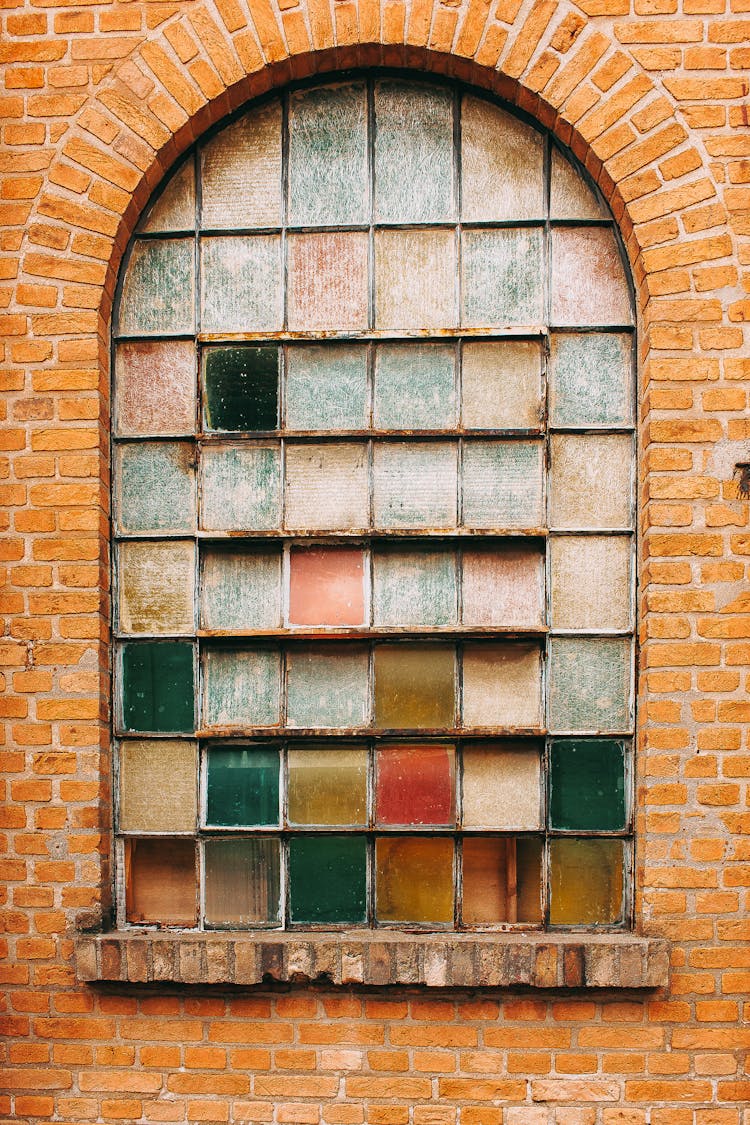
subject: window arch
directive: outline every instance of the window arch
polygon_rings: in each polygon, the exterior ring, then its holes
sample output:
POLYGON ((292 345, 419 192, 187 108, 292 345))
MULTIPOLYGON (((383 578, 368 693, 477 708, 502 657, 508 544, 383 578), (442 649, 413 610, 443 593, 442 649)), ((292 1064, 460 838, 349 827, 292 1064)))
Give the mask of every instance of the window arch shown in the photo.
POLYGON ((628 925, 632 860, 632 741, 634 714, 634 320, 630 286, 611 214, 551 136, 493 102, 457 87, 381 75, 308 85, 252 106, 195 147, 142 218, 123 267, 114 327, 115 714, 119 922, 125 924, 212 928, 419 926, 437 929, 628 925))

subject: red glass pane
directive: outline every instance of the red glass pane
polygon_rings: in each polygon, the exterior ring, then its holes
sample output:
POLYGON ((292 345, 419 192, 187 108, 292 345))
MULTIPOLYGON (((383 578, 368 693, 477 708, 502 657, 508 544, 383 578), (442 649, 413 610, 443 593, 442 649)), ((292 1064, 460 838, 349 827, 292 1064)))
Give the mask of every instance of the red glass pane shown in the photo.
POLYGON ((380 747, 377 757, 376 807, 378 823, 382 825, 446 825, 455 823, 454 802, 454 748, 450 746, 420 745, 393 745, 380 747))
POLYGON ((305 548, 292 551, 290 557, 290 587, 289 620, 292 625, 316 625, 320 626, 357 625, 364 623, 364 558, 362 550, 347 548, 305 548))

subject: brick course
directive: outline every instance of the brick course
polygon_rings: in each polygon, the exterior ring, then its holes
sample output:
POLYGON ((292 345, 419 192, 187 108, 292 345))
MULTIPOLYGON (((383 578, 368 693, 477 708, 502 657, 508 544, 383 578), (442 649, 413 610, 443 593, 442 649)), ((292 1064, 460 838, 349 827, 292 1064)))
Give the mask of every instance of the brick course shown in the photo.
MULTIPOLYGON (((735 464, 750 459, 747 404, 750 265, 749 0, 329 0, 205 0, 68 3, 4 0, 0 6, 0 338, 0 540, 2 840, 5 1074, 0 1121, 121 1122, 265 1122, 352 1125, 644 1125, 748 1125, 750 827, 748 501, 739 495, 735 464), (114 983, 92 986, 77 979, 72 957, 76 934, 107 917, 110 892, 110 768, 108 714, 108 321, 120 259, 141 208, 174 161, 207 127, 256 94, 310 74, 378 64, 446 74, 495 92, 533 115, 573 149, 605 193, 623 234, 635 279, 641 329, 641 661, 637 812, 637 921, 640 934, 671 941, 670 984, 659 992, 535 990, 474 992, 295 984, 228 990, 218 961, 213 986, 114 983)), ((145 979, 157 979, 155 946, 145 954, 145 979)), ((120 976, 101 964, 92 976, 120 976)))

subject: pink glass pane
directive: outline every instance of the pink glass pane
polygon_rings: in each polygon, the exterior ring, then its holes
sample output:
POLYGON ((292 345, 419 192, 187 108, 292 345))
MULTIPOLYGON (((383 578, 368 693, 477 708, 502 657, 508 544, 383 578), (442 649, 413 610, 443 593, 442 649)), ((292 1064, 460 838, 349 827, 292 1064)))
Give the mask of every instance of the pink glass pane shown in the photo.
POLYGON ((463 556, 463 624, 470 626, 491 626, 528 627, 542 625, 544 618, 544 555, 539 549, 522 546, 503 549, 490 548, 465 550, 463 556))
POLYGON ((195 346, 191 341, 166 340, 124 342, 117 346, 115 359, 116 415, 115 422, 117 434, 140 436, 159 435, 163 436, 195 432, 196 419, 196 369, 195 346))
POLYGON ((289 621, 291 625, 308 625, 327 626, 364 624, 365 611, 364 596, 364 554, 360 549, 338 548, 305 548, 292 550, 290 557, 290 586, 289 621))
POLYGON ((632 314, 627 280, 613 231, 607 227, 552 230, 552 320, 557 325, 632 324, 632 314))
POLYGON ((289 292, 288 327, 294 331, 342 330, 367 327, 368 293, 367 275, 368 257, 368 236, 361 232, 294 234, 289 236, 288 251, 289 292))
POLYGON ((407 745, 381 746, 377 754, 376 812, 378 825, 446 825, 455 823, 454 800, 455 754, 453 746, 407 745))

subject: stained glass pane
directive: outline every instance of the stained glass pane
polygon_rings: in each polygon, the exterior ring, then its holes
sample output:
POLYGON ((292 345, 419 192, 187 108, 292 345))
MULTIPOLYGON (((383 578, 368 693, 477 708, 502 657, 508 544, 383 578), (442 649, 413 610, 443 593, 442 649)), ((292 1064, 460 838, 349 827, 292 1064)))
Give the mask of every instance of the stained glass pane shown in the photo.
POLYGON ((228 746, 214 746, 209 749, 207 757, 206 822, 208 826, 259 826, 279 824, 279 750, 272 747, 246 746, 236 748, 228 746))
POLYGON ((369 179, 367 165, 367 101, 364 83, 358 83, 298 91, 291 95, 289 114, 289 222, 293 225, 331 225, 365 223, 369 217, 369 179))
POLYGON ((553 740, 550 753, 550 826, 557 829, 614 831, 623 829, 626 825, 624 770, 624 749, 622 743, 609 740, 553 740))
POLYGON ((382 728, 407 729, 452 728, 455 724, 455 655, 453 646, 435 645, 402 644, 376 646, 374 656, 375 682, 375 725, 382 728))
POLYGON ((204 447, 202 452, 201 469, 201 526, 207 530, 270 530, 279 526, 281 516, 280 453, 276 445, 241 444, 204 447))
POLYGON ((194 742, 165 739, 153 740, 134 740, 121 743, 119 749, 119 831, 140 833, 159 832, 195 832, 197 815, 197 748, 194 742))
POLYGON ((463 726, 468 727, 537 727, 541 725, 541 655, 539 645, 513 642, 495 644, 479 643, 465 645, 463 656, 463 726))
POLYGON ((543 137, 539 132, 498 107, 472 96, 462 98, 461 131, 462 217, 464 221, 542 219, 544 215, 543 137))
POLYGON ((538 341, 506 340, 502 341, 473 341, 465 343, 462 350, 462 420, 466 429, 509 429, 538 428, 541 422, 541 349, 538 341))
POLYGON ((613 229, 606 227, 552 229, 551 236, 552 271, 551 306, 551 318, 554 325, 632 324, 633 320, 629 290, 624 268, 613 229))
POLYGON ((120 445, 115 450, 115 490, 117 501, 119 530, 125 533, 168 531, 191 531, 195 526, 196 516, 195 449, 192 443, 151 443, 120 445))
POLYGON ((368 757, 366 748, 352 745, 336 746, 309 744, 297 748, 291 747, 288 752, 288 819, 290 824, 303 825, 335 825, 362 826, 367 824, 367 785, 368 757))
POLYGON ((307 923, 353 924, 365 922, 367 914, 366 896, 367 886, 366 859, 366 840, 361 836, 321 836, 311 837, 293 837, 289 844, 290 912, 292 922, 307 923))
POLYGON ((278 840, 260 837, 251 839, 207 840, 205 844, 205 922, 210 927, 238 927, 272 925, 280 920, 280 845, 278 840))
POLYGON ((466 441, 463 451, 463 524, 475 528, 528 528, 541 526, 543 519, 542 511, 543 469, 542 464, 543 446, 541 442, 521 441, 466 441))
POLYGON ((451 219, 455 212, 455 196, 453 182, 453 97, 449 90, 421 87, 411 82, 387 80, 375 84, 375 212, 377 221, 391 223, 418 222, 437 222, 451 219))
POLYGON ((127 731, 160 732, 188 732, 194 730, 194 650, 192 642, 141 642, 124 644, 121 649, 123 729, 127 731))
POLYGON ((201 326, 203 332, 212 333, 254 331, 276 331, 282 328, 282 305, 281 241, 278 235, 236 236, 204 238, 201 242, 201 285, 202 303, 201 326))
POLYGON ((543 236, 541 229, 463 230, 462 237, 462 324, 474 326, 534 325, 542 322, 544 303, 543 236))
POLYGON ((225 128, 204 146, 201 155, 202 226, 206 229, 255 228, 277 226, 281 219, 281 103, 275 100, 264 106, 260 106, 225 128))
POLYGON ((194 275, 193 266, 194 244, 193 239, 165 239, 159 240, 139 241, 134 244, 125 275, 119 312, 119 332, 126 335, 157 333, 163 335, 192 332, 194 323, 194 275))
POLYGON ((375 848, 376 882, 376 919, 382 922, 390 922, 447 924, 453 921, 453 840, 449 838, 409 837, 396 837, 377 838, 375 848))
POLYGON ((373 504, 375 526, 382 528, 451 528, 456 526, 457 488, 457 446, 453 443, 378 443, 374 449, 374 493, 373 504))
POLYGON ((293 430, 365 429, 368 425, 367 352, 366 346, 354 344, 332 344, 288 347, 286 351, 286 427, 293 430))
POLYGON ((551 623, 554 628, 583 630, 588 629, 611 630, 631 628, 631 568, 632 544, 630 536, 565 536, 550 538, 551 608, 551 623))
POLYGON ((599 203, 593 191, 586 182, 583 175, 553 146, 551 156, 551 183, 550 216, 557 219, 605 219, 609 217, 605 207, 599 203))
POLYGON ((171 178, 149 209, 140 229, 148 233, 159 233, 195 230, 195 175, 193 158, 189 158, 171 178))
POLYGON ((201 613, 201 628, 216 630, 276 629, 281 626, 281 555, 278 549, 256 550, 235 546, 224 548, 211 546, 202 551, 201 613))
POLYGON ((541 763, 539 749, 533 745, 509 743, 480 743, 465 745, 463 752, 463 825, 468 828, 536 830, 541 824, 541 763))
POLYGON ((335 547, 316 548, 292 548, 290 561, 289 625, 316 625, 320 626, 361 625, 365 623, 364 576, 364 552, 359 548, 335 547))
POLYGON ((344 330, 365 329, 368 323, 368 234, 361 232, 328 232, 305 234, 290 234, 288 240, 288 285, 287 302, 288 328, 293 331, 344 330))
POLYGON ((192 341, 165 340, 161 341, 129 341, 118 344, 115 353, 115 398, 116 430, 119 435, 147 436, 165 436, 194 432, 196 423, 196 372, 195 349, 192 341))
POLYGON ((287 655, 287 725, 297 728, 360 728, 368 722, 370 713, 368 679, 369 657, 366 648, 354 647, 327 646, 315 649, 291 649, 287 655))
POLYGON ((375 320, 377 328, 410 329, 448 328, 456 324, 456 253, 454 232, 431 230, 380 230, 375 233, 375 320))
POLYGON ((455 624, 457 619, 456 555, 451 551, 394 549, 377 551, 373 554, 373 617, 375 626, 441 626, 455 624))
POLYGON ((204 352, 204 416, 206 429, 224 431, 256 431, 277 429, 278 418, 279 348, 267 346, 210 348, 204 352))
POLYGON ((544 623, 544 555, 538 548, 523 546, 511 546, 463 549, 462 620, 468 626, 534 627, 544 623))
POLYGON ((195 926, 197 918, 197 889, 195 843, 192 839, 151 838, 125 841, 126 918, 129 923, 157 923, 170 926, 195 926))
POLYGON ((373 423, 376 429, 414 430, 453 428, 456 423, 455 350, 454 345, 406 343, 382 344, 376 351, 373 423))
POLYGON ((557 838, 550 841, 550 924, 555 925, 611 925, 623 920, 624 913, 623 842, 617 839, 579 839, 557 838))
POLYGON ((119 549, 119 626, 123 633, 189 633, 194 631, 195 544, 191 542, 178 541, 174 542, 133 543, 121 543, 119 549))
POLYGON ((208 649, 204 654, 203 725, 219 727, 270 726, 279 724, 280 659, 277 651, 270 649, 208 649))
POLYGON ((369 492, 367 474, 367 449, 364 444, 318 444, 287 445, 285 467, 285 527, 292 529, 346 530, 367 528, 369 524, 369 492))
POLYGON ((552 434, 550 440, 551 465, 550 472, 550 526, 563 529, 594 528, 630 528, 632 524, 633 437, 629 434, 552 434))
POLYGON ((554 333, 550 345, 550 420, 555 427, 626 424, 632 422, 632 338, 629 334, 597 333, 554 333))
POLYGON ((376 824, 386 826, 455 825, 455 749, 450 745, 379 745, 376 755, 376 824))
POLYGON ((585 638, 556 636, 550 639, 550 708, 549 727, 558 731, 588 731, 627 730, 631 724, 632 670, 632 648, 630 638, 585 638))
POLYGON ((464 924, 475 925, 501 923, 520 923, 539 924, 542 920, 541 869, 542 841, 534 838, 479 838, 464 838, 463 845, 463 895, 462 916, 464 924))

